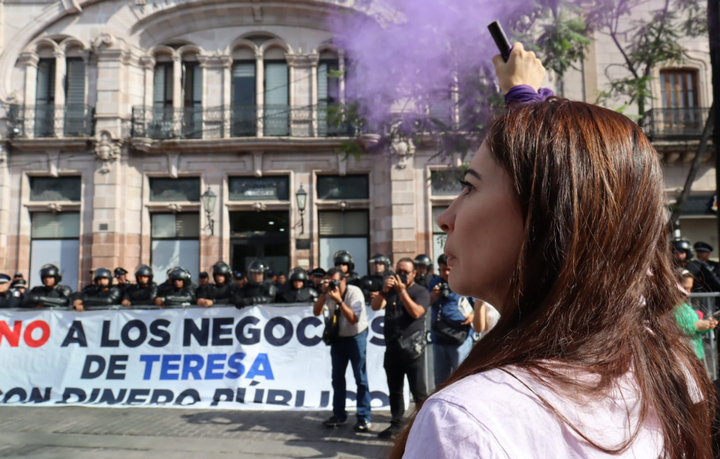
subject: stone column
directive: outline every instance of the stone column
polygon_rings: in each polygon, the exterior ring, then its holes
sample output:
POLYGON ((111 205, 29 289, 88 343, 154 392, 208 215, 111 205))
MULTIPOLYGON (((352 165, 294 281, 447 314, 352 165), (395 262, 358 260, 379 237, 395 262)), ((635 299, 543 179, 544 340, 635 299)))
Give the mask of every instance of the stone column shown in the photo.
POLYGON ((223 112, 223 138, 231 138, 231 123, 233 110, 232 91, 232 70, 233 60, 229 57, 222 57, 223 73, 223 96, 222 100, 223 112))
POLYGON ((65 83, 67 71, 66 58, 64 52, 58 51, 54 54, 56 66, 55 79, 55 85, 54 114, 53 118, 54 124, 54 130, 56 137, 60 138, 64 137, 64 124, 65 88, 65 83))
POLYGON ((140 59, 140 63, 144 69, 144 100, 143 104, 146 109, 151 109, 153 105, 154 89, 154 72, 156 64, 154 57, 144 57, 140 59))
POLYGON ((257 137, 263 137, 263 130, 264 122, 263 124, 264 104, 264 65, 262 52, 259 49, 256 53, 256 93, 257 115, 257 137))
POLYGON ((10 209, 9 211, 11 190, 10 176, 8 168, 8 157, 5 144, 0 144, 0 272, 11 273, 11 267, 9 266, 8 245, 9 243, 8 238, 10 231, 10 209))
POLYGON ((318 91, 318 69, 319 59, 315 59, 311 66, 311 98, 312 133, 313 137, 318 137, 318 110, 319 106, 318 91))
MULTIPOLYGON (((38 54, 34 53, 25 53, 21 54, 18 60, 18 66, 25 66, 25 79, 23 101, 25 107, 35 106, 37 82, 37 66, 39 62, 38 54)), ((34 129, 31 127, 34 126, 34 120, 33 118, 29 124, 27 120, 23 121, 23 126, 21 127, 25 132, 25 136, 30 138, 34 137, 34 129)))
POLYGON ((414 156, 415 148, 411 141, 395 140, 390 147, 392 167, 390 171, 391 197, 392 256, 394 262, 403 257, 414 257, 417 251, 416 234, 417 211, 416 204, 414 162, 414 156))
POLYGON ((346 99, 345 94, 345 56, 344 51, 340 50, 338 53, 339 77, 339 93, 340 103, 344 104, 346 99))

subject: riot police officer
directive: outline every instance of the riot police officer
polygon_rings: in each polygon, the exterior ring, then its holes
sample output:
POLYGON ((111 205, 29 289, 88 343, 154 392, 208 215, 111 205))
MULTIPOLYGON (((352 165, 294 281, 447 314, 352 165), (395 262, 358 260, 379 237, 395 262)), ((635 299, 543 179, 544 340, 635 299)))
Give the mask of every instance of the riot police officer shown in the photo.
POLYGON ((124 298, 121 304, 124 306, 139 305, 152 305, 157 297, 158 287, 153 281, 154 274, 150 266, 142 264, 135 271, 136 284, 131 284, 125 289, 124 298))
POLYGON ((117 280, 117 286, 123 293, 131 284, 127 278, 128 271, 121 267, 119 267, 114 269, 114 275, 117 280))
POLYGON ((12 281, 9 275, 4 274, 0 274, 0 308, 17 308, 21 306, 23 300, 22 295, 19 291, 9 289, 12 281))
POLYGON ((169 273, 169 280, 172 286, 172 290, 166 289, 161 297, 160 292, 155 299, 155 305, 160 306, 185 306, 192 305, 196 303, 195 289, 193 288, 190 273, 182 267, 176 267, 169 273))
POLYGON ((197 298, 206 298, 207 292, 210 288, 209 276, 207 272, 201 271, 198 277, 199 282, 196 290, 196 294, 197 298))
POLYGON ((276 295, 276 303, 300 303, 315 302, 319 296, 318 292, 313 288, 306 285, 308 279, 307 272, 301 268, 295 268, 291 274, 288 287, 276 295))
POLYGON ((364 295, 366 302, 371 302, 382 288, 388 275, 390 275, 390 261, 388 257, 383 254, 375 254, 369 261, 369 271, 371 274, 363 277, 360 281, 360 287, 364 295))
POLYGON ((677 265, 686 269, 692 274, 695 280, 693 287, 693 292, 720 292, 720 280, 714 274, 712 270, 704 261, 698 260, 693 260, 693 251, 690 243, 687 239, 681 238, 675 238, 672 242, 674 260, 677 265))
POLYGON ((40 271, 40 277, 43 284, 42 286, 33 287, 27 295, 23 303, 23 307, 35 308, 48 307, 69 307, 71 303, 72 289, 68 286, 60 284, 62 277, 57 266, 50 264, 45 264, 40 271))
POLYGON ((267 265, 262 261, 257 260, 251 263, 248 269, 249 275, 248 283, 240 290, 236 296, 235 304, 237 308, 260 304, 268 304, 274 301, 277 293, 275 285, 264 277, 265 273, 267 269, 267 265))
POLYGON ((172 281, 170 277, 171 272, 178 267, 169 268, 166 272, 166 279, 163 283, 158 286, 157 296, 165 296, 171 294, 174 290, 174 286, 172 281))
POLYGON ((357 272, 354 271, 355 267, 352 255, 345 250, 340 250, 334 254, 334 266, 339 268, 344 274, 347 284, 357 286, 359 287, 360 283, 360 278, 357 272))
POLYGON ((197 303, 199 306, 208 307, 214 304, 231 304, 235 298, 236 292, 236 285, 231 281, 232 272, 230 267, 225 262, 219 261, 213 266, 213 278, 215 283, 204 289, 198 288, 198 295, 197 303))
POLYGON ((103 268, 98 268, 95 272, 93 281, 94 285, 82 291, 73 302, 73 308, 82 313, 87 306, 104 306, 119 305, 123 299, 123 294, 118 287, 112 285, 112 274, 109 269, 103 268))
POLYGON ((414 282, 428 289, 430 282, 434 277, 432 272, 433 270, 433 264, 432 260, 427 254, 422 254, 415 257, 414 262, 414 266, 416 270, 417 274, 414 282))

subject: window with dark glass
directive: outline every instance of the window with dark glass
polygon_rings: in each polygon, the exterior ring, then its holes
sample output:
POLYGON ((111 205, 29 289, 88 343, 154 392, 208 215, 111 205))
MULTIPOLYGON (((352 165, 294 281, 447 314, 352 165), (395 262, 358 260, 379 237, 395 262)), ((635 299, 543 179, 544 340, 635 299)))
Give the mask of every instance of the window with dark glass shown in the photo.
POLYGON ((351 175, 341 176, 319 175, 317 178, 317 190, 319 199, 337 200, 344 199, 369 199, 369 179, 368 175, 351 175))
POLYGON ((30 177, 30 201, 68 201, 79 202, 81 199, 81 177, 30 177))
POLYGON ((150 178, 150 201, 200 201, 200 178, 183 178, 179 179, 165 178, 150 178))
POLYGON ((255 136, 257 132, 256 81, 256 65, 255 61, 238 61, 233 65, 232 74, 232 136, 255 136))
POLYGON ((154 79, 153 104, 155 109, 171 108, 173 105, 173 97, 174 71, 172 62, 162 62, 157 64, 155 68, 154 79))
POLYGON ((198 213, 152 213, 151 235, 152 239, 198 239, 200 232, 200 222, 198 213))
POLYGON ((365 236, 369 234, 368 211, 364 210, 356 211, 323 211, 319 212, 319 226, 320 236, 365 236))
POLYGON ((285 201, 289 200, 289 176, 267 176, 265 177, 233 177, 229 178, 228 183, 230 200, 274 200, 285 201))

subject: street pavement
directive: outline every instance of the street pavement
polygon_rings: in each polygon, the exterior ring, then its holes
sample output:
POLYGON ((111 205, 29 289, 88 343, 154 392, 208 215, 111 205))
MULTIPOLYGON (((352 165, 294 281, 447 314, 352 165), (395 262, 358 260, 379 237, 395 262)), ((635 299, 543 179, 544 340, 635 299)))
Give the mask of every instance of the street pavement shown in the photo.
POLYGON ((353 433, 354 415, 348 419, 348 424, 336 429, 325 429, 320 423, 332 414, 328 411, 257 412, 249 411, 177 409, 165 408, 134 408, 130 409, 75 407, 5 407, 0 407, 0 457, 7 459, 18 458, 57 459, 137 459, 141 458, 184 459, 225 459, 336 458, 380 458, 386 456, 388 443, 377 439, 377 432, 385 428, 390 419, 389 412, 373 413, 373 432, 361 434, 353 433))

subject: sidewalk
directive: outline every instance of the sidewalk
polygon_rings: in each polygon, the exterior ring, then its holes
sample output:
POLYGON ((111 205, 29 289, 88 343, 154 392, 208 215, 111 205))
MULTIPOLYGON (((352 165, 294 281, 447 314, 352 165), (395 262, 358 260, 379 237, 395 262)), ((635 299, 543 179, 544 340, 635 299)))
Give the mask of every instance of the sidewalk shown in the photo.
POLYGON ((72 407, 0 407, 0 458, 73 459, 133 459, 146 458, 179 459, 322 458, 379 458, 384 456, 388 443, 379 440, 375 434, 387 426, 389 413, 373 414, 373 433, 357 434, 351 430, 355 418, 350 417, 348 424, 338 429, 325 429, 320 423, 330 416, 330 412, 267 412, 142 408, 125 409, 72 407))

